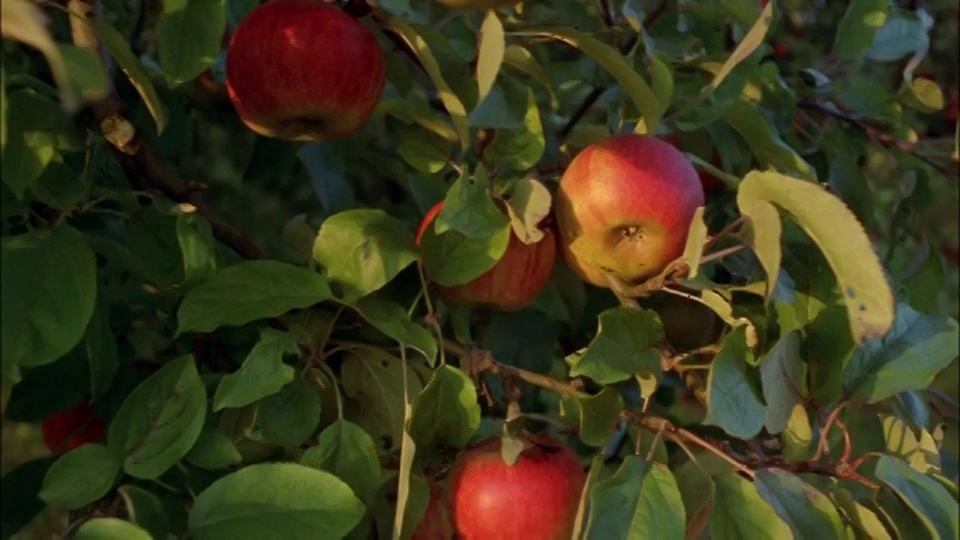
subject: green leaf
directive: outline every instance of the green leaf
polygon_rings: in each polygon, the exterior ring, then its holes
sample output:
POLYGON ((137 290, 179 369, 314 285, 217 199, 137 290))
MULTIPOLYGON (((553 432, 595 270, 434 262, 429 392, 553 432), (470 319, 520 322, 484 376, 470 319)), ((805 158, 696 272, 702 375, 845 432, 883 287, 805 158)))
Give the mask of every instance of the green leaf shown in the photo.
POLYGON ((863 227, 842 201, 818 185, 773 172, 751 171, 738 188, 737 205, 745 215, 757 213, 755 209, 775 204, 790 216, 814 241, 823 253, 835 275, 846 302, 852 334, 858 343, 883 335, 890 329, 894 321, 894 308, 893 295, 882 266, 863 227))
POLYGON ((11 538, 25 527, 41 512, 46 508, 46 503, 38 497, 46 473, 59 456, 46 456, 21 463, 4 472, 0 486, 0 499, 3 503, 0 507, 0 534, 4 538, 11 538))
POLYGON ((466 171, 453 183, 446 195, 443 207, 433 225, 434 231, 440 235, 450 230, 456 230, 470 239, 489 239, 501 231, 508 222, 508 218, 497 207, 487 193, 487 173, 481 164, 477 170, 474 178, 470 179, 466 171))
POLYGON ((935 480, 911 468, 906 462, 883 454, 876 465, 876 477, 895 491, 901 500, 932 530, 941 538, 956 538, 960 533, 960 526, 958 526, 957 502, 944 487, 935 480))
POLYGON ((0 349, 3 373, 17 382, 19 366, 38 366, 50 363, 65 355, 81 341, 94 311, 97 291, 95 257, 80 232, 68 225, 64 224, 51 229, 2 238, 2 293, 0 297, 0 310, 2 322, 0 337, 0 349))
POLYGON ((810 446, 814 438, 809 416, 803 404, 798 403, 794 406, 786 427, 783 432, 782 438, 784 448, 783 452, 785 458, 789 461, 801 461, 810 458, 810 446))
POLYGON ((371 297, 367 297, 353 305, 369 323, 383 333, 406 346, 414 348, 423 354, 431 365, 435 362, 438 351, 437 341, 427 329, 413 322, 404 308, 398 304, 371 297))
POLYGON ((748 538, 752 540, 779 540, 792 537, 788 526, 770 507, 760 496, 756 485, 736 473, 724 473, 713 476, 715 487, 714 507, 710 519, 709 529, 711 537, 716 540, 739 540, 748 538))
POLYGON ((700 262, 703 255, 703 249, 706 242, 709 231, 704 220, 704 215, 705 207, 698 207, 691 221, 690 228, 688 232, 685 247, 681 258, 689 267, 688 278, 692 279, 696 278, 699 272, 700 262))
POLYGON ((540 160, 544 153, 546 147, 542 124, 538 106, 532 89, 527 90, 527 106, 523 118, 523 126, 518 129, 498 129, 494 134, 492 142, 485 147, 483 151, 485 159, 495 163, 501 163, 517 171, 525 171, 535 166, 540 160))
POLYGON ((362 297, 379 289, 391 280, 402 270, 418 259, 418 253, 414 237, 403 223, 379 209, 354 209, 335 214, 324 221, 317 235, 313 248, 313 258, 326 269, 328 278, 343 285, 347 298, 362 297))
POLYGON ((852 494, 847 490, 842 488, 838 488, 833 490, 832 494, 839 507, 845 512, 854 528, 862 532, 867 537, 873 540, 892 540, 892 538, 877 515, 870 509, 853 499, 852 494))
POLYGON ((299 336, 293 333, 280 331, 270 328, 266 328, 261 331, 260 338, 247 355, 240 369, 236 372, 225 375, 219 382, 213 401, 213 412, 226 408, 237 408, 245 406, 276 393, 294 379, 294 368, 282 362, 284 355, 299 353, 299 336))
POLYGON ((884 24, 887 18, 887 11, 890 4, 884 0, 851 0, 848 5, 846 13, 840 21, 837 30, 833 50, 834 55, 843 60, 852 60, 859 59, 871 46, 878 31, 884 24))
POLYGON ((542 240, 545 235, 544 230, 540 228, 540 224, 549 216, 552 203, 552 196, 548 188, 540 181, 531 177, 524 177, 517 180, 513 188, 513 192, 507 203, 507 208, 514 235, 525 244, 533 244, 542 240))
POLYGON ((451 160, 451 154, 453 143, 438 134, 418 126, 400 125, 396 135, 398 140, 397 153, 405 162, 418 171, 430 174, 435 174, 443 170, 451 160))
POLYGON ((751 56, 763 43, 773 20, 773 13, 774 3, 768 2, 755 22, 706 87, 700 93, 698 101, 704 99, 717 89, 730 73, 741 63, 751 56))
POLYGON ((39 497, 52 507, 70 510, 79 508, 98 500, 107 494, 118 476, 121 466, 121 460, 111 449, 101 444, 90 443, 79 446, 60 457, 49 469, 45 475, 39 497))
POLYGON ((956 321, 946 316, 931 317, 918 312, 906 304, 898 304, 896 319, 889 333, 881 338, 875 338, 856 350, 843 372, 843 387, 849 392, 873 403, 907 390, 924 388, 929 385, 937 374, 957 358, 960 330, 956 321))
MULTIPOLYGON (((307 172, 314 190, 328 214, 336 213, 358 205, 353 189, 347 178, 346 149, 346 142, 342 140, 337 141, 306 143, 301 145, 296 151, 295 155, 302 163, 307 172)), ((272 139, 261 139, 261 141, 270 141, 274 144, 284 144, 272 139)))
POLYGON ((163 12, 156 24, 158 50, 160 63, 167 80, 171 86, 177 86, 193 79, 211 66, 220 50, 222 37, 226 27, 226 17, 225 0, 166 0, 163 5, 163 12))
POLYGON ((557 106, 557 101, 549 75, 547 73, 529 50, 520 45, 515 44, 511 44, 506 47, 504 54, 504 64, 525 73, 540 83, 546 89, 550 96, 551 104, 551 108, 555 109, 557 106))
POLYGON ((902 98, 903 103, 920 111, 926 113, 931 113, 942 110, 945 105, 945 100, 943 92, 937 83, 930 79, 922 78, 918 78, 911 81, 902 98))
POLYGON ((7 127, 7 114, 8 108, 7 103, 6 80, 5 70, 0 67, 0 154, 2 154, 3 149, 6 145, 8 132, 7 127))
POLYGON ((711 365, 707 383, 708 411, 703 423, 718 426, 732 436, 743 439, 750 439, 756 436, 763 427, 765 414, 764 405, 751 384, 748 365, 753 363, 753 354, 746 344, 746 328, 738 327, 725 337, 718 352, 711 365))
POLYGON ((200 378, 192 355, 187 355, 166 364, 135 388, 126 398, 111 422, 108 431, 108 443, 113 452, 124 457, 124 471, 135 478, 150 479, 159 477, 185 456, 194 444, 203 428, 207 407, 206 389, 200 378))
POLYGON ((669 109, 673 99, 674 93, 674 75, 670 64, 671 59, 662 53, 657 51, 648 55, 650 66, 652 82, 652 91, 656 97, 662 108, 662 113, 665 114, 669 109))
POLYGON ((823 405, 833 404, 840 398, 844 369, 856 349, 856 345, 848 329, 849 325, 847 311, 844 306, 834 305, 822 310, 807 330, 806 346, 807 350, 807 364, 809 373, 810 397, 823 405))
POLYGON ((152 80, 139 60, 132 51, 125 38, 103 18, 98 17, 93 19, 92 23, 98 38, 106 47, 143 100, 148 110, 155 121, 158 135, 162 133, 167 124, 167 109, 158 96, 152 80))
POLYGON ((10 133, 8 142, 3 151, 2 174, 4 182, 18 198, 22 198, 28 187, 40 178, 48 164, 54 159, 57 154, 54 146, 55 142, 50 134, 40 131, 34 131, 26 133, 16 132, 10 133))
POLYGON ((590 513, 586 536, 587 540, 617 538, 683 538, 685 527, 685 511, 675 478, 665 464, 653 462, 649 463, 638 456, 627 455, 615 474, 609 478, 597 482, 590 491, 590 513))
POLYGON ((166 539, 170 533, 170 522, 163 504, 157 496, 142 488, 134 485, 122 485, 116 492, 122 497, 131 522, 149 532, 152 539, 166 539))
POLYGON ((356 495, 370 507, 380 484, 381 472, 379 457, 374 441, 360 426, 342 419, 337 419, 320 433, 317 444, 306 451, 300 459, 300 464, 330 472, 347 483, 356 495))
POLYGON ((152 540, 153 537, 145 530, 130 522, 118 518, 108 517, 92 518, 79 527, 76 533, 72 538, 76 540, 152 540))
POLYGON ((434 227, 427 227, 421 238, 420 245, 425 272, 430 280, 444 286, 456 286, 472 281, 492 268, 498 262, 505 252, 511 235, 511 228, 508 220, 504 220, 504 227, 491 237, 483 239, 472 239, 455 230, 450 230, 440 235, 435 232, 434 227))
POLYGON ((796 406, 805 397, 806 367, 802 359, 800 349, 801 342, 799 333, 795 331, 783 335, 771 349, 763 360, 760 369, 764 399, 766 403, 765 426, 768 432, 772 434, 780 433, 786 428, 796 406))
POLYGON ((451 116, 456 131, 461 143, 462 152, 466 152, 470 143, 467 121, 467 111, 460 99, 447 83, 444 78, 437 60, 426 41, 408 24, 399 17, 392 17, 387 21, 386 26, 398 34, 416 55, 436 87, 440 99, 451 116))
POLYGON ((97 101, 107 96, 110 91, 107 74, 99 57, 94 52, 76 45, 59 43, 58 47, 66 68, 69 81, 79 95, 88 101, 97 101))
POLYGON ((653 375, 659 378, 661 371, 659 350, 655 347, 663 338, 663 327, 656 312, 649 310, 637 310, 625 307, 618 307, 604 311, 599 316, 598 331, 583 355, 573 354, 566 359, 571 368, 571 376, 585 376, 600 384, 610 384, 626 380, 637 375, 653 375))
POLYGON ((637 128, 636 133, 656 133, 664 108, 646 82, 624 59, 616 49, 586 33, 566 27, 550 27, 539 29, 532 29, 514 32, 517 36, 542 36, 561 41, 579 49, 588 55, 615 78, 619 86, 630 98, 643 117, 637 128))
POLYGON ((460 448, 464 447, 471 439, 479 427, 481 412, 477 397, 475 385, 467 375, 455 367, 448 365, 440 365, 433 373, 432 377, 422 392, 413 399, 409 432, 423 453, 429 453, 431 448, 441 443, 460 448))
MULTIPOLYGON (((933 21, 928 22, 919 17, 916 12, 900 9, 890 13, 881 27, 875 31, 872 43, 864 55, 868 59, 880 62, 893 62, 915 53, 928 50, 930 43, 930 38, 928 33, 933 21)), ((890 5, 886 3, 873 2, 885 9, 890 5)))
POLYGON ((96 301, 94 313, 87 327, 84 343, 84 347, 89 365, 90 375, 90 395, 94 400, 102 396, 110 387, 119 365, 119 359, 117 347, 117 341, 110 326, 110 306, 100 290, 96 301))
POLYGON ((278 392, 262 400, 258 406, 257 419, 263 437, 267 440, 281 445, 287 448, 296 448, 313 434, 319 424, 322 405, 320 394, 312 384, 303 379, 297 379, 286 385, 278 392))
POLYGON ((217 270, 216 254, 216 242, 209 222, 201 215, 191 208, 191 212, 177 213, 175 229, 183 261, 184 275, 186 283, 193 283, 205 280, 215 275, 217 270))
POLYGON ((791 148, 787 143, 783 141, 776 127, 756 104, 741 97, 736 100, 732 105, 724 110, 722 117, 743 139, 761 166, 778 170, 787 173, 792 173, 804 178, 816 179, 816 170, 791 148))
POLYGON ((687 537, 694 536, 696 532, 705 531, 711 517, 715 503, 715 485, 708 472, 696 462, 688 461, 673 470, 684 507, 687 524, 687 537))
POLYGON ((776 514, 788 524, 795 538, 845 538, 840 517, 832 502, 827 496, 792 473, 779 469, 763 469, 756 472, 756 484, 758 493, 773 509, 776 514))
POLYGON ((251 465, 219 479, 198 495, 189 516, 188 524, 193 537, 199 540, 216 540, 242 537, 251 539, 316 537, 321 538, 343 538, 358 524, 364 513, 364 505, 353 493, 347 484, 329 473, 293 463, 264 463, 251 465))
POLYGON ((333 297, 326 279, 315 271, 278 261, 263 260, 243 262, 224 269, 208 280, 201 283, 188 292, 178 310, 178 335, 189 332, 210 332, 222 326, 240 326, 258 319, 275 317, 294 309, 302 309, 333 297))
POLYGON ((479 30, 478 41, 479 39, 477 64, 476 68, 478 85, 478 103, 483 101, 493 86, 499 72, 505 56, 505 39, 503 26, 495 10, 488 10, 479 30))
POLYGON ((242 456, 231 439, 221 432, 216 425, 204 427, 193 446, 184 458, 188 461, 201 468, 209 470, 222 469, 241 462, 242 456))
POLYGON ((564 407, 565 409, 567 401, 573 402, 579 421, 579 435, 581 440, 588 445, 595 447, 601 447, 609 441, 615 430, 620 415, 624 409, 623 399, 619 391, 612 387, 605 387, 598 394, 580 398, 565 398, 564 407))

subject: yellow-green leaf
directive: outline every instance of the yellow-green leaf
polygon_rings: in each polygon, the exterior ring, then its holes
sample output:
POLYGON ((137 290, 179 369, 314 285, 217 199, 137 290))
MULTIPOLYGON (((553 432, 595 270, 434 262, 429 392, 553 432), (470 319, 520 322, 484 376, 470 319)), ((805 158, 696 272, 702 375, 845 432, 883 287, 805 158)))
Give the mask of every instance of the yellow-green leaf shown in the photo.
POLYGON ((512 67, 532 77, 544 86, 550 96, 550 105, 552 109, 556 109, 557 105, 557 99, 554 93, 552 84, 549 76, 543 68, 526 48, 513 44, 506 47, 503 60, 505 65, 512 67))
POLYGON ((499 18, 494 10, 489 10, 486 15, 479 31, 478 62, 477 60, 478 103, 482 102, 492 88, 504 59, 505 51, 505 40, 503 26, 499 18))

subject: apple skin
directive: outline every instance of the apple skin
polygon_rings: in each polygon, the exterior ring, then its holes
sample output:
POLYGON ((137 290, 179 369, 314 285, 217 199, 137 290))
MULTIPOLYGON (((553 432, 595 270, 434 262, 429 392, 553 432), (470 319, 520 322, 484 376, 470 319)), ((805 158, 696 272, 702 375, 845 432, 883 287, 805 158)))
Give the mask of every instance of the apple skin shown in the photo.
POLYGON ((85 444, 102 442, 105 438, 106 426, 105 422, 94 414, 89 401, 81 401, 70 409, 48 416, 42 421, 41 426, 44 443, 51 452, 59 453, 74 449, 85 444))
MULTIPOLYGON (((552 271, 556 257, 556 237, 551 229, 547 228, 543 239, 532 245, 524 244, 511 229, 508 245, 501 259, 490 269, 470 282, 450 287, 432 283, 436 290, 443 298, 453 303, 475 305, 497 309, 503 311, 515 311, 526 307, 535 300, 548 281, 552 271)), ((441 201, 431 208, 422 221, 416 238, 418 246, 428 226, 432 224, 443 208, 445 202, 441 201)))
POLYGON ((262 135, 303 142, 329 141, 342 138, 360 129, 371 117, 384 91, 386 75, 382 50, 374 34, 360 22, 334 5, 318 0, 273 0, 256 8, 239 24, 229 43, 226 64, 226 79, 229 96, 239 116, 250 129, 262 135))
POLYGON ((555 199, 555 207, 561 251, 568 265, 585 281, 599 287, 608 287, 603 271, 611 272, 625 282, 631 283, 654 276, 682 254, 692 219, 697 208, 704 205, 705 193, 697 172, 687 158, 670 144, 654 136, 638 135, 618 135, 590 145, 576 156, 562 176, 555 199))
POLYGON ((462 540, 566 540, 571 537, 586 475, 573 452, 559 441, 549 436, 536 435, 529 438, 531 446, 524 451, 513 466, 506 465, 500 454, 500 437, 494 437, 462 453, 453 464, 449 478, 450 511, 458 538, 462 540))
POLYGON ((412 540, 449 540, 453 538, 454 533, 447 508, 446 497, 443 487, 439 484, 431 484, 429 504, 423 517, 412 535, 412 540))

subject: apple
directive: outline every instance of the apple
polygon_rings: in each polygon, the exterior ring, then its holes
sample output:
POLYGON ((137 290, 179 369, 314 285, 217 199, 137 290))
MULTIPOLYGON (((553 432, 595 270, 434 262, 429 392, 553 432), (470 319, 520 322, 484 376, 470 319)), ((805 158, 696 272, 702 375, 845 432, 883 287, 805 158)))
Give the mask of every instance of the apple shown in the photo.
MULTIPOLYGON (((698 169, 696 169, 705 193, 709 193, 723 190, 727 187, 721 180, 708 172, 698 169)), ((683 151, 682 146, 681 139, 678 133, 671 133, 661 138, 679 150, 683 151)), ((722 162, 719 154, 713 149, 710 160, 710 164, 718 168, 722 168, 722 162)))
MULTIPOLYGON (((547 228, 543 239, 534 244, 526 244, 511 230, 507 248, 499 261, 491 268, 481 275, 467 283, 449 287, 434 283, 435 290, 445 299, 453 303, 470 304, 498 309, 504 311, 515 311, 527 306, 535 300, 549 279, 556 257, 556 239, 553 231, 547 228)), ((418 246, 427 228, 432 224, 443 208, 445 202, 441 201, 431 208, 422 221, 416 238, 418 246)))
POLYGON ((41 426, 44 443, 51 452, 58 453, 67 451, 89 443, 97 443, 103 441, 105 437, 106 425, 104 421, 95 415, 89 401, 81 401, 69 409, 49 416, 42 421, 41 426))
POLYGON ((494 437, 460 454, 452 466, 449 478, 450 511, 457 537, 462 540, 565 540, 571 538, 580 498, 585 481, 585 473, 573 452, 559 441, 549 436, 535 435, 527 440, 529 447, 523 451, 514 465, 508 465, 500 455, 501 437, 494 437))
POLYGON ((226 61, 226 79, 229 96, 239 116, 248 127, 261 135, 297 141, 328 141, 342 138, 360 129, 372 115, 382 95, 385 85, 385 66, 383 53, 376 37, 368 28, 333 4, 318 0, 273 0, 259 6, 243 19, 230 40, 226 61))
POLYGON ((787 44, 783 42, 777 42, 773 43, 772 48, 772 53, 775 58, 785 58, 789 56, 792 51, 791 47, 787 44))
POLYGON ((430 497, 428 507, 412 536, 412 540, 451 540, 454 534, 447 507, 445 493, 441 484, 432 484, 430 488, 430 497))
POLYGON ((592 144, 577 154, 561 178, 555 200, 555 207, 561 251, 570 268, 585 281, 599 287, 609 287, 603 272, 609 272, 628 283, 654 276, 682 254, 690 225, 697 208, 704 205, 705 195, 699 176, 690 161, 672 145, 654 136, 642 135, 618 135, 592 144))

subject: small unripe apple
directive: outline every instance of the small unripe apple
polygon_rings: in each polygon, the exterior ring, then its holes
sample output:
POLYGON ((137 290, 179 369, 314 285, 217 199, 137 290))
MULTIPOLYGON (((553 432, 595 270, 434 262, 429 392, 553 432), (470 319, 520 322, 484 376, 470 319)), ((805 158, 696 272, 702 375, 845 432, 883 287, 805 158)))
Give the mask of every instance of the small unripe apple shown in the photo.
POLYGON ((655 276, 682 253, 696 208, 704 205, 705 195, 697 172, 685 156, 670 144, 654 136, 638 135, 620 135, 589 145, 573 159, 561 179, 555 201, 556 214, 561 251, 568 264, 583 280, 600 287, 608 287, 604 272, 608 272, 628 283, 655 276))
POLYGON ((374 34, 360 22, 332 4, 319 0, 273 0, 258 7, 242 20, 234 33, 227 51, 226 66, 227 89, 239 116, 250 129, 262 135, 298 141, 327 141, 342 138, 360 129, 368 120, 377 106, 385 87, 385 66, 382 50, 374 34))
POLYGON ((432 484, 430 490, 430 497, 428 507, 412 536, 412 540, 452 540, 454 533, 447 508, 446 496, 441 484, 432 484))
POLYGON ((573 452, 559 441, 549 436, 539 435, 529 438, 529 447, 523 451, 514 465, 508 465, 500 455, 501 438, 494 437, 461 454, 454 463, 449 476, 450 511, 457 537, 462 540, 566 540, 571 538, 585 477, 582 467, 573 452))
POLYGON ((51 452, 58 453, 65 452, 89 443, 97 443, 104 440, 106 428, 105 422, 94 414, 92 407, 88 401, 82 401, 69 409, 46 417, 41 424, 44 443, 51 452))
MULTIPOLYGON (((544 238, 533 244, 525 244, 511 229, 508 245, 503 255, 489 270, 467 283, 449 287, 434 283, 435 290, 445 299, 453 303, 474 305, 506 311, 513 311, 521 309, 534 301, 549 280, 556 257, 556 239, 554 233, 549 228, 544 231, 544 238)), ((417 236, 418 246, 427 229, 438 216, 444 205, 442 200, 427 213, 421 223, 417 236)))

